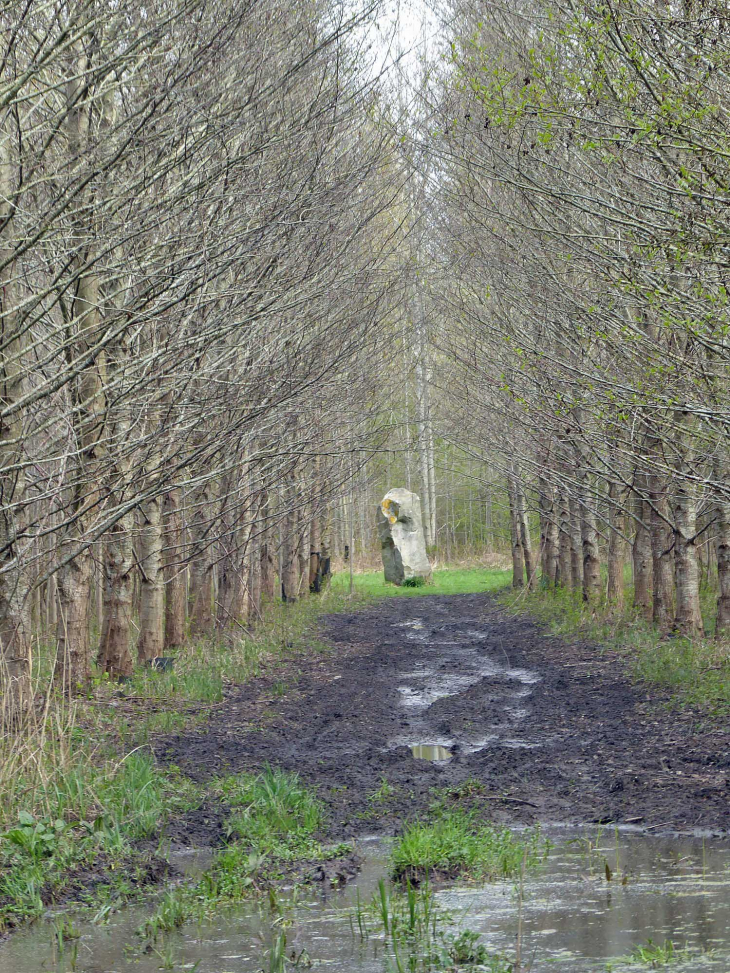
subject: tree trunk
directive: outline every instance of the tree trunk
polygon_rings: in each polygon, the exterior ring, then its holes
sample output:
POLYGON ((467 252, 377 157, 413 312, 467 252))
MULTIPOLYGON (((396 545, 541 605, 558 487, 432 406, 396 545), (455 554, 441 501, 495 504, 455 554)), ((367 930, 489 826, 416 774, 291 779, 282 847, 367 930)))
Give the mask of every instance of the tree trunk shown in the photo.
POLYGON ((209 527, 212 518, 213 486, 209 479, 194 489, 192 497, 192 512, 190 524, 191 540, 190 585, 190 633, 210 635, 214 627, 214 578, 209 527))
POLYGON ((57 655, 54 679, 66 694, 72 694, 85 689, 90 679, 90 652, 88 619, 91 602, 91 595, 93 562, 91 550, 86 548, 57 573, 58 612, 57 633, 57 655))
POLYGON ((181 566, 183 545, 183 526, 181 506, 181 493, 179 488, 173 488, 164 497, 164 525, 163 542, 165 603, 164 653, 169 653, 179 649, 185 642, 185 612, 186 602, 185 569, 181 566))
MULTIPOLYGON (((20 726, 25 719, 32 704, 31 673, 31 657, 30 590, 19 539, 23 533, 25 511, 23 506, 25 487, 23 468, 20 464, 23 438, 24 412, 17 410, 0 423, 0 464, 5 471, 0 478, 0 628, 0 686, 2 690, 0 721, 7 726, 20 726)), ((1 346, 0 403, 5 409, 17 403, 24 394, 24 339, 17 312, 16 264, 12 257, 14 246, 11 237, 13 226, 12 198, 14 187, 10 115, 0 121, 0 263, 8 262, 0 274, 0 332, 1 346)))
POLYGON ((164 655, 165 637, 165 592, 162 557, 163 540, 162 531, 162 497, 155 497, 141 505, 142 524, 138 541, 138 559, 141 583, 140 590, 139 625, 140 630, 137 645, 137 656, 140 664, 164 655))
POLYGON ((525 496, 521 481, 518 478, 515 482, 515 496, 517 508, 520 539, 527 577, 528 590, 533 591, 537 588, 537 561, 533 554, 525 496))
POLYGON ((558 574, 555 582, 568 589, 573 587, 572 572, 572 539, 570 517, 569 500, 567 494, 563 492, 560 505, 560 520, 558 540, 558 574))
POLYGON ((262 494, 261 511, 260 515, 262 526, 258 544, 260 553, 259 576, 260 600, 261 605, 271 604, 275 597, 275 575, 270 526, 270 499, 268 490, 264 489, 262 494))
POLYGON ((524 584, 524 559, 515 486, 514 479, 510 476, 508 480, 508 490, 510 517, 512 564, 512 588, 522 588, 524 584))
POLYGON ((674 488, 674 518, 676 527, 675 574, 676 605, 675 626, 680 633, 690 638, 703 637, 704 629, 700 603, 699 572, 696 541, 697 531, 697 509, 694 485, 689 476, 691 472, 690 420, 684 413, 677 424, 677 442, 680 459, 678 474, 674 488))
POLYGON ((309 560, 309 571, 308 576, 309 586, 309 590, 314 593, 319 593, 320 589, 321 544, 320 529, 320 512, 316 503, 313 508, 310 529, 309 560))
POLYGON ((262 591, 261 551, 258 541, 250 543, 249 558, 248 587, 247 616, 248 624, 251 628, 255 627, 261 619, 262 591))
POLYGON ((666 493, 666 485, 662 477, 656 474, 652 474, 649 481, 651 505, 651 533, 653 588, 653 620, 660 630, 666 633, 672 629, 674 618, 674 572, 673 568, 674 534, 672 527, 668 522, 670 514, 669 505, 666 493))
POLYGON ((582 570, 583 580, 583 600, 589 604, 595 604, 600 600, 602 587, 600 568, 599 541, 599 536, 593 499, 584 488, 581 507, 582 570))
MULTIPOLYGON (((99 465, 104 453, 106 414, 106 353, 91 350, 101 336, 101 299, 99 281, 95 272, 85 270, 86 265, 93 266, 93 249, 90 241, 96 239, 96 228, 79 200, 78 212, 84 215, 74 228, 74 240, 77 250, 73 258, 74 270, 78 272, 71 307, 71 319, 66 330, 66 355, 68 364, 88 356, 87 363, 70 386, 74 449, 67 462, 66 476, 71 485, 67 509, 70 520, 58 553, 64 558, 78 550, 73 560, 61 569, 58 576, 59 607, 57 653, 54 680, 68 692, 85 689, 90 677, 90 652, 89 631, 92 573, 92 555, 89 547, 90 511, 94 504, 94 494, 99 495, 99 465)), ((83 158, 90 109, 85 105, 81 92, 84 83, 83 56, 73 61, 78 70, 67 84, 69 158, 76 164, 83 158)))
POLYGON ((555 494, 552 485, 541 476, 539 482, 540 505, 541 543, 541 562, 542 582, 544 586, 553 586, 559 583, 559 529, 556 521, 555 494))
POLYGON ((633 603, 647 621, 653 619, 653 567, 651 533, 650 529, 651 513, 649 505, 643 495, 647 492, 648 478, 644 475, 637 475, 637 488, 640 492, 635 501, 636 527, 632 549, 633 584, 634 588, 633 603))
POLYGON ((717 457, 714 464, 716 485, 715 513, 717 523, 716 546, 719 591, 717 603, 716 626, 715 638, 723 638, 730 634, 730 499, 725 491, 728 489, 726 450, 721 444, 722 455, 717 457))
POLYGON ((284 602, 292 603, 297 600, 300 575, 297 544, 298 514, 296 507, 296 499, 293 473, 286 479, 283 500, 283 517, 281 523, 281 597, 284 602))
POLYGON ((612 480, 609 484, 609 522, 607 598, 608 602, 618 609, 622 608, 624 601, 624 571, 625 543, 622 535, 625 528, 625 519, 624 512, 621 506, 623 499, 621 488, 612 480))
POLYGON ((134 560, 132 534, 134 519, 132 513, 127 513, 105 534, 104 561, 104 611, 99 659, 99 666, 113 677, 125 677, 132 675, 133 663, 130 647, 130 638, 133 602, 133 574, 134 560))
POLYGON ((572 490, 569 497, 570 520, 571 554, 571 588, 576 591, 583 589, 583 555, 582 524, 583 519, 580 505, 572 490))

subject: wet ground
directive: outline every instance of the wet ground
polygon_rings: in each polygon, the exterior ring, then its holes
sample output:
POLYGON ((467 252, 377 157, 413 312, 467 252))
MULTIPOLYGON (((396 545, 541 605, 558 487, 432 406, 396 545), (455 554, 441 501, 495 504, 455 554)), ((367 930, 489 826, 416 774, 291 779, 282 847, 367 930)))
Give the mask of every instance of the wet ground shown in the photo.
MULTIPOLYGON (((404 820, 423 814, 435 802, 473 806, 488 817, 515 825, 541 821, 554 846, 545 863, 527 876, 521 899, 513 881, 475 887, 460 883, 438 890, 438 900, 460 924, 478 932, 489 949, 513 956, 518 927, 522 926, 522 957, 530 969, 582 973, 631 970, 624 958, 642 943, 672 941, 680 954, 674 970, 730 969, 730 838, 724 833, 730 820, 730 735, 726 727, 706 726, 698 714, 677 714, 657 692, 632 685, 622 660, 592 644, 564 642, 549 636, 528 618, 509 616, 487 595, 392 599, 362 611, 326 619, 327 652, 301 656, 224 699, 204 728, 160 741, 156 754, 199 780, 271 764, 299 772, 316 789, 330 809, 326 838, 353 837, 364 867, 353 883, 335 890, 327 880, 281 896, 273 914, 266 899, 223 911, 211 923, 187 926, 148 953, 135 931, 153 906, 124 909, 103 927, 77 920, 80 937, 60 950, 52 920, 22 931, 0 948, 0 972, 150 973, 159 969, 195 969, 200 973, 246 973, 269 968, 267 950, 278 931, 287 928, 288 950, 339 973, 382 973, 395 967, 387 945, 376 931, 362 942, 350 920, 354 901, 368 902, 381 878, 388 876, 388 839, 368 836, 398 833, 404 820)), ((168 837, 179 846, 211 846, 223 840, 226 809, 210 802, 172 824, 168 837)), ((180 869, 191 858, 186 850, 172 862, 180 869)))
MULTIPOLYGON (((437 902, 452 916, 455 930, 465 927, 478 933, 489 950, 513 958, 521 918, 521 949, 525 970, 568 973, 606 973, 607 969, 629 973, 648 965, 625 962, 638 945, 674 943, 677 959, 670 967, 680 973, 697 973, 707 969, 725 973, 730 967, 730 842, 724 839, 655 837, 608 828, 546 829, 555 844, 545 863, 527 875, 520 898, 513 882, 453 887, 436 892, 437 902), (607 863, 613 877, 606 880, 607 863)), ((60 957, 52 923, 43 923, 21 932, 0 950, 0 973, 38 973, 42 970, 83 973, 153 973, 160 969, 195 970, 199 973, 251 973, 269 968, 267 952, 275 936, 286 928, 288 956, 302 957, 300 968, 324 968, 336 973, 386 973, 397 968, 391 949, 368 906, 387 867, 387 839, 365 840, 358 846, 366 861, 356 884, 326 895, 306 889, 290 896, 281 895, 273 912, 267 900, 223 911, 210 923, 188 925, 148 951, 135 931, 146 916, 142 908, 125 909, 104 926, 77 922, 78 937, 60 957), (364 906, 367 937, 361 938, 354 913, 358 901, 364 906)))
MULTIPOLYGON (((436 797, 457 800, 468 797, 497 821, 625 822, 658 831, 702 828, 724 830, 730 826, 730 730, 705 724, 699 714, 671 711, 659 691, 631 684, 624 661, 595 645, 555 639, 526 617, 508 615, 488 594, 394 598, 355 613, 328 617, 324 631, 331 651, 294 660, 287 669, 257 680, 224 701, 203 729, 162 741, 157 754, 200 781, 221 774, 257 769, 268 763, 296 772, 317 788, 331 809, 331 837, 397 832, 405 819, 423 813, 436 797)), ((178 837, 184 843, 208 843, 219 824, 214 809, 177 823, 178 837)))

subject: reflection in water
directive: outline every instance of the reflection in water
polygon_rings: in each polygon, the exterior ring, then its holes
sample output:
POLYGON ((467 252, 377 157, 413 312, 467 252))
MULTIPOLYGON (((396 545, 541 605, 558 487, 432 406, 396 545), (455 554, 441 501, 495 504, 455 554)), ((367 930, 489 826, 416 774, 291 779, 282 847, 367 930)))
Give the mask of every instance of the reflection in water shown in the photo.
POLYGON ((411 746, 411 750, 412 754, 415 758, 438 762, 451 760, 452 755, 451 751, 442 745, 430 744, 416 744, 411 746))
MULTIPOLYGON (((695 951, 692 959, 671 964, 677 973, 730 969, 730 842, 726 839, 655 837, 604 829, 602 833, 544 829, 556 842, 546 863, 526 879, 523 896, 524 956, 535 973, 605 973, 607 962, 630 952, 636 944, 672 939, 676 945, 695 951), (701 949, 716 951, 708 956, 699 956, 701 949)), ((291 924, 287 931, 288 949, 307 952, 316 965, 321 964, 334 973, 383 973, 388 968, 381 940, 362 943, 353 935, 346 909, 354 904, 359 889, 360 901, 368 901, 387 868, 387 846, 379 840, 361 843, 367 862, 356 886, 324 896, 309 889, 281 908, 291 924)), ((218 915, 209 925, 187 927, 167 940, 177 970, 192 969, 197 962, 197 973, 250 973, 268 965, 265 953, 277 918, 269 913, 268 905, 249 904, 218 915)), ((163 961, 159 955, 144 953, 134 931, 146 914, 136 907, 118 914, 107 927, 77 922, 81 932, 76 969, 80 973, 157 973, 163 961)), ((479 932, 491 950, 512 954, 518 926, 518 897, 512 881, 481 887, 463 887, 440 890, 437 897, 464 925, 479 932)), ((68 973, 71 965, 53 961, 53 925, 48 921, 15 936, 0 949, 0 973, 68 973)))

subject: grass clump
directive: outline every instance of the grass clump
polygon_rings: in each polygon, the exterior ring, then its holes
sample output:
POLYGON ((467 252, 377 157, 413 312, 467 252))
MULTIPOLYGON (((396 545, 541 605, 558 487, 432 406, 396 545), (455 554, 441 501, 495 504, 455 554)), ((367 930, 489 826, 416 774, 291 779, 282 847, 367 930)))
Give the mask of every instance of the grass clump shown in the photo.
POLYGON ((428 883, 390 888, 382 878, 369 905, 359 902, 350 915, 351 933, 363 942, 375 937, 381 938, 386 952, 386 969, 404 973, 429 973, 435 971, 479 970, 485 973, 513 973, 513 965, 502 955, 489 952, 476 933, 460 926, 455 917, 437 902, 428 883))
POLYGON ((323 805, 302 783, 298 775, 269 767, 258 775, 241 775, 221 781, 219 785, 220 794, 233 811, 227 823, 229 834, 259 854, 282 860, 315 857, 322 848, 313 836, 323 824, 323 805))
POLYGON ((676 962, 689 960, 693 955, 690 950, 677 948, 671 940, 667 940, 662 944, 653 942, 650 938, 645 945, 637 945, 628 956, 619 958, 615 963, 609 963, 606 968, 607 973, 611 973, 631 967, 643 966, 649 969, 660 969, 676 962))
POLYGON ((420 880, 424 877, 453 878, 460 876, 493 880, 518 875, 523 867, 533 866, 545 857, 547 846, 537 829, 518 835, 507 829, 479 822, 474 813, 454 809, 427 822, 415 822, 407 826, 392 850, 392 869, 395 880, 420 880))

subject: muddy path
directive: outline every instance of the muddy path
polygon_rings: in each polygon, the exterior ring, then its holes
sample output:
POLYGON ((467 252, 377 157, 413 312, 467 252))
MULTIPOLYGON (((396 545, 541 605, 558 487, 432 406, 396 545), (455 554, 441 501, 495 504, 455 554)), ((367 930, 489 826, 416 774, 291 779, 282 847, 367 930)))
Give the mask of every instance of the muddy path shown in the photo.
MULTIPOLYGON (((730 732, 727 726, 707 726, 694 714, 669 711, 659 691, 631 684, 623 660, 589 643, 568 643, 551 636, 526 616, 510 616, 488 594, 393 598, 354 613, 328 616, 323 629, 330 651, 300 658, 239 690, 222 702, 203 729, 159 741, 157 759, 173 762, 195 779, 259 768, 268 763, 295 771, 316 788, 330 807, 331 837, 394 832, 437 799, 475 801, 497 821, 618 822, 654 829, 730 829, 730 732), (450 759, 433 762, 413 755, 413 745, 444 747, 429 755, 450 759)), ((208 807, 173 825, 172 836, 185 843, 209 843, 223 816, 208 807)))

